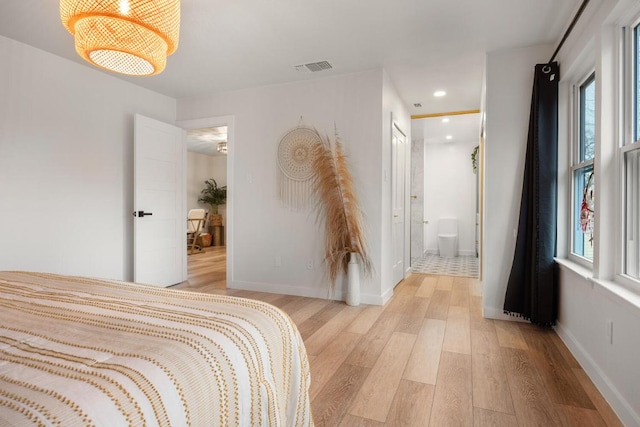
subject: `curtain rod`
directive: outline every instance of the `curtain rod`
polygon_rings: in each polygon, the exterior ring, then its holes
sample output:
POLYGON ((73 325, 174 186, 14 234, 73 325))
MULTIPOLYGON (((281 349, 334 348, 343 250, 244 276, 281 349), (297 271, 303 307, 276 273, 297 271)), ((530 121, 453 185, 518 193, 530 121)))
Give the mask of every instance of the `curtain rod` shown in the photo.
POLYGON ((548 63, 552 63, 572 31, 575 25, 581 16, 584 11, 590 0, 584 0, 577 12, 569 26, 563 36, 560 42, 548 63))

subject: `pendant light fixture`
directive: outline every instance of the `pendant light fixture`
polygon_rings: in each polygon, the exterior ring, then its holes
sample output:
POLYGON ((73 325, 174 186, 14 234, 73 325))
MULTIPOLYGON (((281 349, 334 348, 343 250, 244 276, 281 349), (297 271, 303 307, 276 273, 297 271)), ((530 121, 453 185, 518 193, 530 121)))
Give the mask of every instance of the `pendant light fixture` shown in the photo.
POLYGON ((69 32, 75 36, 75 47, 78 54, 87 61, 101 68, 124 74, 142 76, 154 75, 163 71, 166 65, 166 57, 174 52, 178 45, 180 20, 180 0, 60 0, 60 13, 62 22, 69 32))

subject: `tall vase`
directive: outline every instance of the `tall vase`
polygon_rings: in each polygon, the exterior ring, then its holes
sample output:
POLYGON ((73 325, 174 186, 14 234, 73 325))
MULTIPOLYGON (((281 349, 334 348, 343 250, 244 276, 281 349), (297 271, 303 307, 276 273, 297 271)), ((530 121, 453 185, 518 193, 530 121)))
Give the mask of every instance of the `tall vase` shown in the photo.
POLYGON ((358 306, 360 303, 360 270, 358 261, 356 253, 351 253, 350 256, 350 261, 349 261, 347 274, 348 278, 348 287, 347 292, 346 303, 351 306, 358 306))

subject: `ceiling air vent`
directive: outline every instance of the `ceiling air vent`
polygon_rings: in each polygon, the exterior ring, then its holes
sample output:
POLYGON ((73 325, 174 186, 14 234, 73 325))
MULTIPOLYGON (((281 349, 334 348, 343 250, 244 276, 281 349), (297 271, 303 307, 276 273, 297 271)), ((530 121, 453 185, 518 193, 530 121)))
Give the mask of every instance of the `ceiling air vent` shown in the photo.
POLYGON ((332 64, 327 61, 320 61, 311 63, 296 65, 292 67, 297 71, 302 72, 317 72, 325 70, 328 70, 333 68, 332 64))

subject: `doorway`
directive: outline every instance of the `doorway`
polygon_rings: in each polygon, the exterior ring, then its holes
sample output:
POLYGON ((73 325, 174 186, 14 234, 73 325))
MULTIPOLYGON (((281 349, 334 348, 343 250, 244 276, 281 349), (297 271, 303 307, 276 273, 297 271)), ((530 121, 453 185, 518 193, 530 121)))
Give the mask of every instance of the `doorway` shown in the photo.
MULTIPOLYGON (((177 122, 186 132, 186 159, 185 163, 186 203, 187 217, 191 210, 204 209, 208 217, 201 224, 195 249, 187 251, 187 283, 185 289, 208 292, 226 288, 232 275, 229 266, 232 265, 233 243, 232 189, 231 176, 233 149, 233 117, 214 117, 210 118, 177 122)), ((187 221, 195 224, 199 222, 187 221)))
POLYGON ((412 203, 418 205, 411 212, 412 236, 411 271, 417 273, 473 277, 480 277, 482 190, 481 114, 477 111, 434 114, 412 120, 412 174, 412 203))
POLYGON ((406 137, 395 122, 393 122, 392 133, 391 160, 391 178, 392 228, 391 232, 392 242, 392 279, 395 286, 405 278, 405 183, 406 179, 405 174, 405 161, 406 137))

